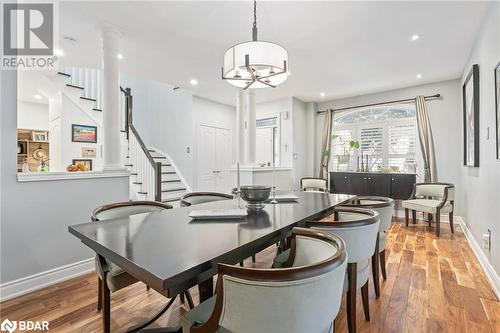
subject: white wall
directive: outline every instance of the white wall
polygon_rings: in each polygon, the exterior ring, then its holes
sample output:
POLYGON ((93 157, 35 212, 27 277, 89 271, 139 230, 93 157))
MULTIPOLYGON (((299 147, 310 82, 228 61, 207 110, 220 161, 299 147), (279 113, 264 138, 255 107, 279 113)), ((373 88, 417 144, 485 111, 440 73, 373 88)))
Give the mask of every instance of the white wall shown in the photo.
POLYGON ((294 97, 292 100, 292 151, 293 173, 293 183, 292 187, 295 191, 300 189, 300 179, 307 176, 314 176, 308 172, 307 139, 313 135, 309 130, 308 123, 308 110, 305 103, 294 97))
MULTIPOLYGON (((454 183, 457 188, 457 192, 466 190, 462 187, 460 171, 462 163, 462 153, 460 144, 461 136, 461 127, 460 123, 462 115, 461 110, 461 101, 460 82, 456 80, 445 81, 395 90, 322 103, 318 105, 318 110, 324 110, 332 108, 339 108, 381 102, 401 99, 412 98, 418 95, 433 95, 438 93, 442 96, 440 99, 428 101, 427 104, 433 133, 437 164, 438 181, 454 183)), ((321 138, 324 122, 324 115, 317 116, 316 131, 316 141, 315 160, 319 165, 319 161, 321 146, 321 138)), ((456 207, 458 215, 462 214, 464 207, 463 202, 458 198, 456 207)), ((319 172, 318 166, 316 166, 315 173, 319 172)))
POLYGON ((18 101, 17 106, 18 110, 17 119, 18 127, 24 129, 32 129, 49 130, 49 108, 47 104, 37 103, 22 101, 18 101))
POLYGON ((89 222, 92 209, 100 205, 128 199, 128 177, 18 183, 16 177, 17 172, 16 164, 17 94, 16 71, 0 71, 0 138, 0 259, 1 263, 0 284, 93 257, 91 251, 76 238, 68 233, 68 225, 89 222))
POLYGON ((457 191, 463 204, 462 215, 465 222, 478 244, 482 244, 482 234, 487 233, 487 229, 491 229, 492 235, 491 251, 482 249, 486 256, 497 273, 500 275, 500 219, 500 195, 498 189, 500 182, 500 160, 495 160, 495 105, 494 82, 494 67, 500 62, 500 3, 494 3, 484 21, 475 45, 463 73, 462 79, 463 83, 473 64, 479 64, 480 78, 480 168, 474 168, 462 166, 463 136, 459 137, 460 155, 460 173, 463 191, 457 191), (489 128, 490 138, 486 137, 489 128))
POLYGON ((198 187, 198 164, 199 166, 197 145, 199 126, 202 125, 226 129, 227 129, 231 132, 232 148, 231 152, 227 152, 231 155, 231 162, 236 164, 236 132, 235 128, 236 124, 236 107, 227 105, 196 96, 193 96, 192 112, 193 126, 192 131, 193 139, 193 143, 191 147, 191 153, 193 157, 194 167, 193 166, 194 180, 194 184, 193 188, 195 191, 198 187))

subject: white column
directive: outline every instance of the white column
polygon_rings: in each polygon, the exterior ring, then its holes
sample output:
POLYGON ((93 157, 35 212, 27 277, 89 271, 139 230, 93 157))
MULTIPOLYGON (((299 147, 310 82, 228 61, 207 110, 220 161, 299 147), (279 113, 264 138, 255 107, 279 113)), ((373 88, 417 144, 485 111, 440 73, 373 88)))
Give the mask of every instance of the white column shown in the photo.
POLYGON ((236 118, 237 124, 236 128, 237 130, 237 153, 238 159, 243 166, 251 166, 255 164, 256 154, 256 101, 255 92, 249 89, 247 90, 241 90, 238 92, 237 103, 237 114, 236 118))
POLYGON ((102 57, 102 65, 103 71, 102 84, 103 106, 103 170, 111 170, 124 169, 121 160, 120 129, 120 92, 119 87, 120 83, 120 71, 119 60, 117 56, 120 50, 122 34, 116 28, 106 25, 101 27, 102 57))

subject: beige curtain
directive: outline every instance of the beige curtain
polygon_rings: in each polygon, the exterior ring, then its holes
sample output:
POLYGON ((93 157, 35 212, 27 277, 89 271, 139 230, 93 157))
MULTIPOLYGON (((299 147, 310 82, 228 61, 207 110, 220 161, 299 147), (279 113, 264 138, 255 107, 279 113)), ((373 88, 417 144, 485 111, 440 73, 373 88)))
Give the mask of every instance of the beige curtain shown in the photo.
POLYGON ((417 123, 419 139, 424 163, 424 170, 425 182, 437 182, 437 177, 436 160, 433 139, 429 116, 426 104, 425 96, 417 96, 416 101, 417 123))
POLYGON ((325 121, 323 131, 322 139, 321 154, 320 165, 319 178, 328 179, 328 167, 330 154, 331 140, 331 119, 332 113, 330 109, 325 112, 325 121))

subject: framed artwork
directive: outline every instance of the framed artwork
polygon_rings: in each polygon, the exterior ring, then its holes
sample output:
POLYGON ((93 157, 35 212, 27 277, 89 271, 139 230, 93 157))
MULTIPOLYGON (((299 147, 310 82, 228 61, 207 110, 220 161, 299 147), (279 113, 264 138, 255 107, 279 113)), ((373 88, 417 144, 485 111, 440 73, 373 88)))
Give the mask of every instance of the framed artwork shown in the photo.
POLYGON ((495 102, 496 122, 496 158, 500 160, 500 61, 495 68, 494 72, 495 86, 495 102))
POLYGON ((95 126, 72 124, 72 142, 93 143, 97 143, 97 127, 95 126))
POLYGON ((479 133, 479 64, 474 64, 465 81, 462 88, 463 106, 463 116, 464 160, 464 166, 479 167, 479 155, 480 151, 479 146, 479 142, 480 138, 479 133))
POLYGON ((82 164, 86 167, 86 171, 92 171, 92 160, 90 159, 73 159, 72 162, 73 165, 77 165, 78 163, 82 164))
POLYGON ((48 140, 48 131, 32 131, 32 141, 39 142, 47 142, 48 140))
POLYGON ((96 148, 90 147, 84 147, 82 148, 82 152, 81 154, 82 158, 95 158, 96 156, 96 148))

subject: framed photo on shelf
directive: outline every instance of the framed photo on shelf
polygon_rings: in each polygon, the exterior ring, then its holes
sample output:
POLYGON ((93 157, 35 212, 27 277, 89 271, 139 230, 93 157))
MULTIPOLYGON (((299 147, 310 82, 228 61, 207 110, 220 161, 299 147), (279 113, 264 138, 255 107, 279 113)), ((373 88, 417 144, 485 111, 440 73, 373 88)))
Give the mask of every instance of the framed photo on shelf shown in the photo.
POLYGON ((496 123, 496 158, 500 160, 500 61, 496 66, 494 70, 495 90, 495 103, 496 123))
POLYGON ((32 141, 39 142, 47 142, 48 140, 48 131, 32 131, 32 141))
POLYGON ((97 127, 95 126, 72 124, 72 142, 93 143, 97 143, 97 127))
POLYGON ((73 159, 72 162, 73 165, 77 165, 79 163, 83 164, 86 168, 87 170, 85 171, 92 171, 92 160, 90 159, 73 159))
POLYGON ((479 167, 479 152, 480 154, 479 142, 480 138, 479 133, 479 88, 479 64, 474 64, 465 81, 462 88, 463 106, 463 116, 464 162, 464 166, 479 167))
POLYGON ((82 158, 95 158, 96 156, 96 148, 92 147, 84 147, 82 148, 82 152, 81 154, 82 158))

